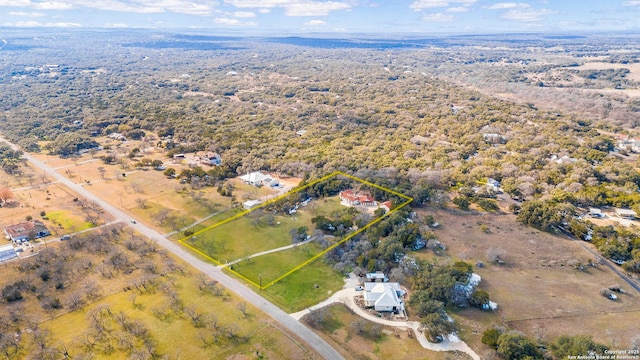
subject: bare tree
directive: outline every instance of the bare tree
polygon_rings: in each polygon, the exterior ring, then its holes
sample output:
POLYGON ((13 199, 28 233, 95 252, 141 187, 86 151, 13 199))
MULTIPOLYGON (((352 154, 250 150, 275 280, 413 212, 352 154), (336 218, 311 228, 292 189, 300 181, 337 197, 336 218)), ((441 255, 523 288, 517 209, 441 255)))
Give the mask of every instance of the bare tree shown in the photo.
POLYGON ((391 271, 389 275, 389 278, 396 282, 402 283, 404 281, 405 277, 403 269, 400 267, 394 267, 391 271))
POLYGON ((238 337, 239 329, 238 325, 232 323, 224 327, 224 332, 229 339, 235 339, 238 337))
POLYGON ((27 179, 31 187, 32 185, 33 187, 34 175, 35 174, 30 173, 25 173, 24 175, 27 179))
POLYGON ((136 182, 131 182, 130 185, 133 192, 137 194, 142 194, 144 193, 144 189, 140 183, 136 182))
POLYGON ((43 351, 45 348, 49 347, 51 340, 51 333, 47 330, 41 329, 37 329, 32 332, 32 336, 34 344, 36 345, 39 351, 43 351))
POLYGON ((246 304, 247 303, 243 301, 237 305, 238 310, 242 313, 243 317, 246 319, 248 316, 246 304))
POLYGON ((328 315, 328 311, 326 307, 324 307, 319 309, 313 310, 305 317, 307 322, 312 326, 315 328, 319 328, 322 323, 324 323, 325 319, 328 315))
POLYGON ((204 327, 205 323, 203 314, 199 313, 193 306, 190 306, 185 308, 185 312, 190 318, 194 327, 199 328, 204 327))
POLYGON ((106 169, 103 167, 101 166, 97 168, 97 170, 99 173, 102 179, 104 180, 105 178, 106 169))
POLYGON ((155 215, 156 220, 162 225, 163 225, 165 221, 169 218, 172 212, 172 210, 167 208, 162 208, 158 210, 158 211, 155 215))
POLYGON ((356 334, 360 334, 364 329, 366 325, 366 320, 362 319, 356 319, 350 326, 352 331, 356 333, 356 334))
POLYGON ((141 209, 148 209, 147 200, 143 198, 136 198, 136 202, 141 209))
POLYGON ((202 343, 203 348, 207 349, 208 348, 213 345, 213 343, 209 338, 208 333, 205 331, 201 331, 197 333, 197 337, 202 343))
POLYGON ((85 303, 85 297, 83 291, 79 290, 77 290, 70 294, 68 298, 68 304, 69 308, 73 311, 80 309, 85 303))
POLYGON ((219 325, 218 318, 213 314, 208 314, 205 319, 204 321, 207 328, 209 329, 216 330, 216 331, 219 330, 219 325))
POLYGON ((88 280, 84 285, 84 289, 86 293, 86 295, 90 300, 94 300, 100 297, 100 288, 96 282, 95 280, 88 280))

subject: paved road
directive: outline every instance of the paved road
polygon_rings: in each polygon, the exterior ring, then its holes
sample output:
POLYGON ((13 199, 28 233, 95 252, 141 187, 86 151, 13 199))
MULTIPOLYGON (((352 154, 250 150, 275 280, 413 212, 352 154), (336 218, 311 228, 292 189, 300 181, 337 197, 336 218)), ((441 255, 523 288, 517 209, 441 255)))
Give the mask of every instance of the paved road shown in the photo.
POLYGON ((618 266, 613 263, 598 252, 594 250, 588 245, 583 242, 583 240, 577 238, 571 233, 567 231, 562 228, 556 227, 558 230, 570 239, 577 242, 579 245, 590 253, 601 263, 607 266, 615 274, 623 280, 632 287, 636 291, 640 292, 640 285, 634 280, 623 273, 618 266))
MULTIPOLYGON (((261 296, 244 284, 232 278, 213 265, 196 257, 177 244, 170 241, 154 230, 142 224, 132 224, 133 218, 119 209, 89 191, 82 186, 66 178, 44 163, 25 152, 24 157, 48 176, 55 179, 90 201, 94 201, 115 218, 125 221, 142 234, 153 240, 163 247, 189 263, 198 270, 217 280, 220 284, 271 316, 284 327, 299 337, 326 359, 345 359, 342 355, 334 349, 319 336, 285 312, 261 296)), ((0 141, 9 142, 0 137, 0 141)))

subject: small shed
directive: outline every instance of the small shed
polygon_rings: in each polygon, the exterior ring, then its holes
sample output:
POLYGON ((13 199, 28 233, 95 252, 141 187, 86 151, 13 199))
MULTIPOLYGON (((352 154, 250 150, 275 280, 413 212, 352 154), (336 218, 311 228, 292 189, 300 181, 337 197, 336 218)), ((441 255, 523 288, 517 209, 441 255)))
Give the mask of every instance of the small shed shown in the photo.
POLYGON ((601 209, 595 208, 589 208, 589 212, 588 215, 594 218, 600 218, 604 217, 604 214, 603 214, 601 209))
POLYGON ((389 280, 382 271, 377 271, 374 273, 367 273, 366 276, 367 280, 371 282, 386 282, 389 280))
POLYGON ((257 200, 248 200, 243 203, 243 207, 248 210, 250 210, 256 207, 261 204, 261 201, 257 200))
POLYGON ((630 209, 616 209, 615 213, 616 215, 617 216, 621 218, 633 220, 634 219, 637 217, 637 213, 634 211, 630 209))
POLYGON ((12 244, 6 244, 1 246, 0 247, 0 262, 2 262, 17 257, 17 254, 12 244))

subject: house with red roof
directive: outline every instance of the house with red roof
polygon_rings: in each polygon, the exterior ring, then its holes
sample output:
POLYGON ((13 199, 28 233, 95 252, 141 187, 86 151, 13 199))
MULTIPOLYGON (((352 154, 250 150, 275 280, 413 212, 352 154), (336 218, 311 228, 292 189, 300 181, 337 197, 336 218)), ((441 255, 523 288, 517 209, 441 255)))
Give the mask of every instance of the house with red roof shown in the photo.
POLYGON ((31 220, 26 222, 25 222, 14 225, 8 226, 4 228, 5 235, 7 239, 18 243, 41 237, 47 236, 51 234, 47 227, 39 220, 31 220))
POLYGON ((368 193, 364 193, 358 192, 350 189, 340 192, 339 195, 340 199, 343 204, 351 206, 376 206, 378 205, 374 198, 368 193))

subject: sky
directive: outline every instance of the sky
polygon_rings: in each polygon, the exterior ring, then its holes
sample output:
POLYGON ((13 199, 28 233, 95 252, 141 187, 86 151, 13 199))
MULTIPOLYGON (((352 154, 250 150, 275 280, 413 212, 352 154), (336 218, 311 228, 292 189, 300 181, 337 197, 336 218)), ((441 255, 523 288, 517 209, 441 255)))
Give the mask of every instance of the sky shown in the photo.
POLYGON ((511 2, 491 0, 0 0, 0 27, 133 28, 168 29, 209 29, 222 33, 241 33, 256 34, 279 33, 409 33, 423 34, 440 33, 489 33, 534 32, 564 33, 575 31, 599 31, 640 30, 640 0, 523 0, 511 2))

